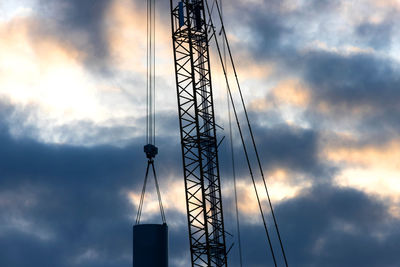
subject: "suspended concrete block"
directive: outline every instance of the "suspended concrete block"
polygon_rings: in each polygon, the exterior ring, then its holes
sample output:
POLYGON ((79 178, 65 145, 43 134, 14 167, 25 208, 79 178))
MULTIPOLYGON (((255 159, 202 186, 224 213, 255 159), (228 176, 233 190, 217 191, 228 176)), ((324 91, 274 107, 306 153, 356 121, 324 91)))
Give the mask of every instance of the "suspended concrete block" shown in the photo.
POLYGON ((168 267, 168 227, 166 223, 162 224, 138 224, 133 227, 133 267, 168 267))

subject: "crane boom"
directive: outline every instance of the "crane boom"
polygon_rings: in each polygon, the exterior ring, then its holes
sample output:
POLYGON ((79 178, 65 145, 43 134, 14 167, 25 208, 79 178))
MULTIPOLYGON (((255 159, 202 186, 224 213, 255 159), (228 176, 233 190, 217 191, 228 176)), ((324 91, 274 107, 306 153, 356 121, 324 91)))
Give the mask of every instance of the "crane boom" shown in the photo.
POLYGON ((218 145, 217 141, 210 67, 208 28, 205 17, 204 0, 170 0, 172 33, 176 78, 182 155, 186 196, 187 214, 192 266, 227 266, 227 257, 225 237, 218 156, 218 145))

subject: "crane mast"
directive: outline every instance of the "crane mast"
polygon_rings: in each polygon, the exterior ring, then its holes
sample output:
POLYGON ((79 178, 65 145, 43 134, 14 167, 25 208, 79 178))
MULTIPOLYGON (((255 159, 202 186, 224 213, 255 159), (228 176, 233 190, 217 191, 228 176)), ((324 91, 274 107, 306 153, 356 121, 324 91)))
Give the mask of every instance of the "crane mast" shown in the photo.
POLYGON ((225 237, 218 156, 218 150, 211 78, 208 35, 209 25, 207 26, 204 5, 204 0, 170 0, 172 33, 176 79, 182 155, 186 196, 187 214, 192 266, 227 266, 227 257, 225 237))

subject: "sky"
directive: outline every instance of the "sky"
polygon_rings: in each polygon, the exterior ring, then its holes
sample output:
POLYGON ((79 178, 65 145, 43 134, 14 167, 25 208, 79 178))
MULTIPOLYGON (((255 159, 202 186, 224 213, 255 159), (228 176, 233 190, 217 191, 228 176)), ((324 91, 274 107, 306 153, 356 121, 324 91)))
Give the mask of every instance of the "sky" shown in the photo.
MULTIPOLYGON (((240 0, 223 1, 225 23, 279 226, 290 266, 390 267, 400 265, 400 135, 400 1, 396 0, 240 0)), ((0 265, 9 267, 38 266, 80 267, 101 266, 116 267, 131 266, 132 231, 147 161, 143 149, 145 142, 146 54, 145 2, 136 0, 1 0, 0 8, 0 265)), ((169 259, 171 267, 190 266, 190 260, 172 48, 169 1, 157 1, 156 66, 156 144, 159 148, 156 164, 169 230, 169 259)), ((273 266, 237 132, 235 128, 233 141, 237 168, 237 183, 244 267, 273 266)), ((234 235, 227 238, 228 245, 235 244, 229 255, 229 266, 239 266, 229 141, 221 144, 220 157, 223 201, 227 231, 234 235)), ((229 137, 226 91, 214 44, 211 56, 217 122, 226 130, 218 130, 218 138, 229 137)), ((142 219, 146 223, 161 223, 156 196, 153 188, 146 196, 142 219)), ((267 211, 266 197, 263 193, 260 198, 267 211)), ((262 186, 258 176, 257 185, 262 186)))

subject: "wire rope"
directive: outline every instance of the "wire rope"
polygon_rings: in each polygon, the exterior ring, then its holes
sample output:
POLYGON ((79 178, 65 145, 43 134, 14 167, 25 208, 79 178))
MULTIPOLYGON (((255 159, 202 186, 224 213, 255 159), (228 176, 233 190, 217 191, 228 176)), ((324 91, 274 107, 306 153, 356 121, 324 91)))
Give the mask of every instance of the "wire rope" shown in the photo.
POLYGON ((147 1, 147 17, 146 24, 147 28, 146 39, 146 144, 150 143, 149 142, 149 26, 148 15, 149 5, 149 1, 147 1))
POLYGON ((212 20, 209 7, 207 0, 205 0, 207 10, 210 17, 210 26, 213 32, 213 35, 215 40, 218 53, 219 57, 222 67, 226 83, 235 117, 239 132, 242 144, 250 174, 255 192, 258 205, 261 215, 264 227, 267 237, 269 246, 272 256, 275 267, 277 266, 275 255, 271 241, 263 210, 261 204, 253 173, 250 162, 248 153, 240 124, 235 105, 230 87, 229 82, 226 71, 225 65, 222 58, 221 51, 214 26, 212 20))
POLYGON ((136 219, 136 224, 140 224, 141 215, 142 213, 145 196, 146 190, 146 186, 147 184, 150 165, 151 165, 154 179, 155 183, 156 191, 157 194, 160 211, 161 217, 163 223, 166 223, 166 218, 164 208, 162 202, 162 200, 158 182, 155 168, 154 163, 155 162, 152 159, 148 160, 144 182, 142 190, 138 209, 136 219))
POLYGON ((154 162, 153 160, 151 163, 153 171, 153 172, 155 183, 158 199, 160 210, 160 212, 163 224, 164 223, 166 223, 166 219, 164 210, 161 197, 159 186, 155 169, 154 162))
POLYGON ((249 119, 247 109, 244 100, 236 69, 233 58, 229 43, 227 37, 222 16, 220 7, 217 0, 213 0, 215 1, 219 16, 221 23, 222 31, 227 47, 230 59, 234 73, 240 96, 241 101, 244 111, 252 142, 254 151, 256 155, 257 161, 262 178, 264 187, 266 192, 269 205, 273 219, 276 231, 279 241, 281 250, 286 266, 288 266, 286 255, 283 245, 275 214, 270 197, 264 174, 261 163, 254 136, 251 125, 249 119))
POLYGON ((145 178, 144 183, 142 189, 140 200, 140 201, 137 213, 136 220, 136 224, 139 224, 140 222, 141 215, 142 211, 143 205, 145 194, 147 182, 149 169, 150 164, 148 164, 146 170, 145 178))
POLYGON ((156 17, 155 12, 156 8, 156 4, 155 0, 151 0, 153 1, 152 15, 153 37, 153 97, 152 101, 153 109, 153 137, 152 144, 156 145, 155 144, 155 124, 156 120, 155 107, 156 107, 155 102, 156 93, 155 89, 156 85, 156 77, 155 79, 156 73, 156 50, 155 46, 156 42, 156 23, 155 19, 156 17))
POLYGON ((148 179, 150 164, 152 169, 160 211, 162 222, 166 224, 166 219, 156 172, 154 162, 154 158, 158 150, 155 146, 155 121, 156 123, 155 114, 155 107, 156 109, 155 100, 156 93, 155 86, 156 60, 155 56, 156 52, 155 45, 156 38, 155 25, 156 25, 155 14, 156 7, 155 4, 155 0, 147 0, 147 19, 146 23, 147 27, 146 46, 146 141, 145 152, 148 158, 147 166, 138 209, 136 219, 136 224, 140 223, 143 207, 148 179))
POLYGON ((155 47, 156 36, 155 29, 155 8, 156 8, 154 0, 147 0, 147 18, 146 25, 147 23, 146 50, 146 98, 147 102, 146 121, 146 140, 147 144, 155 144, 155 99, 156 95, 155 88, 156 60, 155 56, 156 52, 155 47))
MULTIPOLYGON (((229 99, 229 93, 227 89, 226 91, 227 95, 226 95, 228 111, 229 132, 230 142, 231 163, 232 167, 232 173, 234 185, 235 212, 236 225, 238 245, 239 257, 239 261, 240 267, 244 266, 243 265, 242 247, 241 243, 240 222, 238 204, 237 185, 236 174, 235 159, 234 155, 233 138, 232 124, 231 111, 231 107, 229 99)), ((223 39, 223 48, 224 64, 226 65, 227 60, 226 47, 225 39, 223 39)), ((223 18, 223 2, 224 1, 220 0, 221 10, 221 14, 223 18)), ((211 15, 213 10, 214 6, 214 1, 211 10, 211 15)), ((225 71, 228 73, 228 70, 225 71)))

